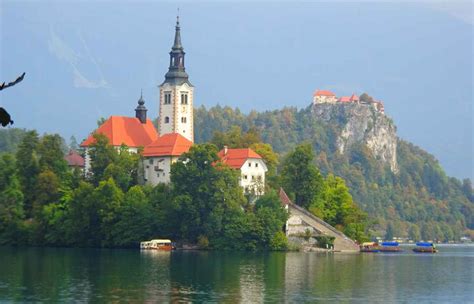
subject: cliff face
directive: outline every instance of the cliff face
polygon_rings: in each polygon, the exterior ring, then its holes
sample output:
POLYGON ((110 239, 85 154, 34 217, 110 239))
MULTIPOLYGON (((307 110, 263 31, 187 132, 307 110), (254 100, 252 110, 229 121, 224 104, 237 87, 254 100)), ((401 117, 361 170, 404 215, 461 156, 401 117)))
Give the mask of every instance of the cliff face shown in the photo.
POLYGON ((390 165, 392 172, 397 173, 398 169, 397 157, 396 153, 397 149, 397 143, 396 128, 391 120, 386 116, 376 111, 373 107, 368 105, 348 104, 318 104, 313 106, 313 113, 317 119, 321 120, 327 123, 339 125, 340 129, 336 143, 338 151, 342 154, 350 150, 351 146, 362 143, 367 146, 375 158, 390 165))

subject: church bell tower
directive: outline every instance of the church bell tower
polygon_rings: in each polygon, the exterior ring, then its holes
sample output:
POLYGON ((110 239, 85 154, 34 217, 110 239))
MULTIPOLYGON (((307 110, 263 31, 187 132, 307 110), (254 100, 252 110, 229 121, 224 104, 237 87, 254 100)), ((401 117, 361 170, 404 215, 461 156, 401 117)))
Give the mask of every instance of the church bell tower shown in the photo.
POLYGON ((170 133, 179 133, 194 143, 193 116, 193 92, 194 88, 188 79, 188 75, 185 70, 185 53, 181 41, 179 17, 178 15, 176 24, 174 42, 170 54, 169 70, 165 75, 165 81, 159 87, 160 92, 159 99, 159 136, 170 133))

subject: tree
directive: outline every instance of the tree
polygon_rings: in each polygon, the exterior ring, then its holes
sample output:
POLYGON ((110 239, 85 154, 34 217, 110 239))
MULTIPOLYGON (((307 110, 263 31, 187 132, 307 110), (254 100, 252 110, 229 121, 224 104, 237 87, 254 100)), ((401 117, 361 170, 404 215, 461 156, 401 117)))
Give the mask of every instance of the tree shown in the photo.
POLYGON ((122 205, 117 210, 116 217, 117 219, 115 224, 111 228, 111 236, 114 241, 113 246, 128 247, 138 246, 139 242, 147 239, 153 236, 153 229, 155 226, 155 213, 145 194, 140 186, 132 186, 125 195, 122 205))
POLYGON ((23 196, 16 174, 15 162, 13 156, 9 154, 6 154, 0 157, 0 244, 15 244, 21 242, 22 225, 22 221, 24 217, 23 208, 23 196))
POLYGON ((238 183, 238 174, 231 169, 217 163, 217 147, 209 144, 193 145, 188 153, 183 154, 180 161, 172 165, 171 172, 171 184, 173 191, 173 200, 172 213, 179 213, 179 217, 175 216, 169 217, 177 220, 176 227, 180 233, 180 237, 195 242, 199 236, 207 236, 212 243, 212 238, 217 235, 222 228, 222 221, 226 214, 240 208, 245 202, 242 191, 238 183))
POLYGON ((18 148, 16 155, 16 166, 18 170, 18 175, 22 191, 24 194, 24 208, 27 217, 31 216, 32 207, 35 200, 35 196, 36 192, 31 190, 36 188, 37 179, 40 172, 39 158, 37 154, 37 148, 39 144, 39 139, 36 131, 28 131, 25 135, 18 148))
POLYGON ((323 184, 323 179, 319 171, 313 163, 313 153, 311 145, 307 144, 303 144, 298 146, 286 156, 283 164, 282 175, 282 181, 286 191, 295 197, 295 203, 303 207, 308 208, 311 204, 316 203, 320 196, 323 184))
POLYGON ((46 134, 41 138, 37 147, 37 150, 40 157, 39 161, 41 171, 50 170, 60 178, 65 180, 67 173, 69 173, 69 169, 66 161, 64 158, 65 153, 67 149, 64 141, 59 134, 46 134))
POLYGON ((101 180, 103 180, 103 176, 107 167, 115 162, 117 158, 117 153, 115 149, 109 143, 108 138, 104 135, 96 132, 93 136, 95 141, 90 146, 88 151, 91 161, 91 170, 92 174, 91 179, 94 184, 98 185, 101 180))

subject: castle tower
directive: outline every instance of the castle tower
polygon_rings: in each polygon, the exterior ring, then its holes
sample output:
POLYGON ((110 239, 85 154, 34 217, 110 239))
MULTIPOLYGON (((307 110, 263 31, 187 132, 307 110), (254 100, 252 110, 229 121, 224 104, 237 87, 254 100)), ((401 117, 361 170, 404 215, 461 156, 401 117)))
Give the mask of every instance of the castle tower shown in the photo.
POLYGON ((169 69, 165 76, 165 81, 159 86, 160 92, 159 100, 160 104, 159 109, 159 132, 160 136, 171 133, 178 133, 190 140, 194 143, 193 117, 193 86, 188 79, 188 75, 185 71, 185 63, 184 65, 185 53, 181 42, 179 18, 178 15, 175 30, 175 34, 174 43, 170 53, 170 60, 169 69))

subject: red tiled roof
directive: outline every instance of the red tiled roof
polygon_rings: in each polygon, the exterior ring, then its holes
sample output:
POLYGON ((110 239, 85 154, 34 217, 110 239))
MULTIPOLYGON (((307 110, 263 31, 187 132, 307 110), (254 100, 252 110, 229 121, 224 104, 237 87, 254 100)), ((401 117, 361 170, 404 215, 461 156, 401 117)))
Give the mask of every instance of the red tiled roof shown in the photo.
MULTIPOLYGON (((112 116, 104 122, 94 133, 104 134, 109 139, 109 143, 113 146, 119 146, 123 144, 127 145, 129 147, 144 147, 146 146, 158 138, 158 134, 150 119, 147 119, 146 124, 141 123, 138 118, 132 117, 112 116)), ((86 147, 94 143, 93 133, 81 144, 82 147, 86 147)))
POLYGON ((359 101, 359 97, 357 95, 353 94, 352 95, 350 98, 350 101, 359 101))
POLYGON ((328 90, 317 90, 314 92, 314 96, 335 96, 335 94, 328 90))
POLYGON ((292 202, 289 198, 286 193, 283 189, 283 188, 280 187, 279 193, 279 197, 282 204, 285 205, 291 205, 292 203, 292 202))
POLYGON ((243 165, 247 159, 251 158, 256 159, 262 159, 262 157, 251 149, 249 148, 243 149, 227 149, 226 155, 223 148, 218 154, 219 159, 220 158, 221 162, 235 169, 240 169, 243 165))
POLYGON ((184 153, 188 152, 191 147, 193 143, 183 136, 177 133, 170 133, 159 137, 154 141, 150 144, 145 147, 143 152, 143 156, 179 156, 184 153))
POLYGON ((340 97, 338 101, 344 103, 352 102, 351 101, 351 97, 347 96, 344 96, 340 97))
POLYGON ((67 161, 68 165, 68 166, 75 167, 84 167, 85 163, 84 158, 75 151, 74 150, 70 150, 68 154, 63 158, 67 161))

